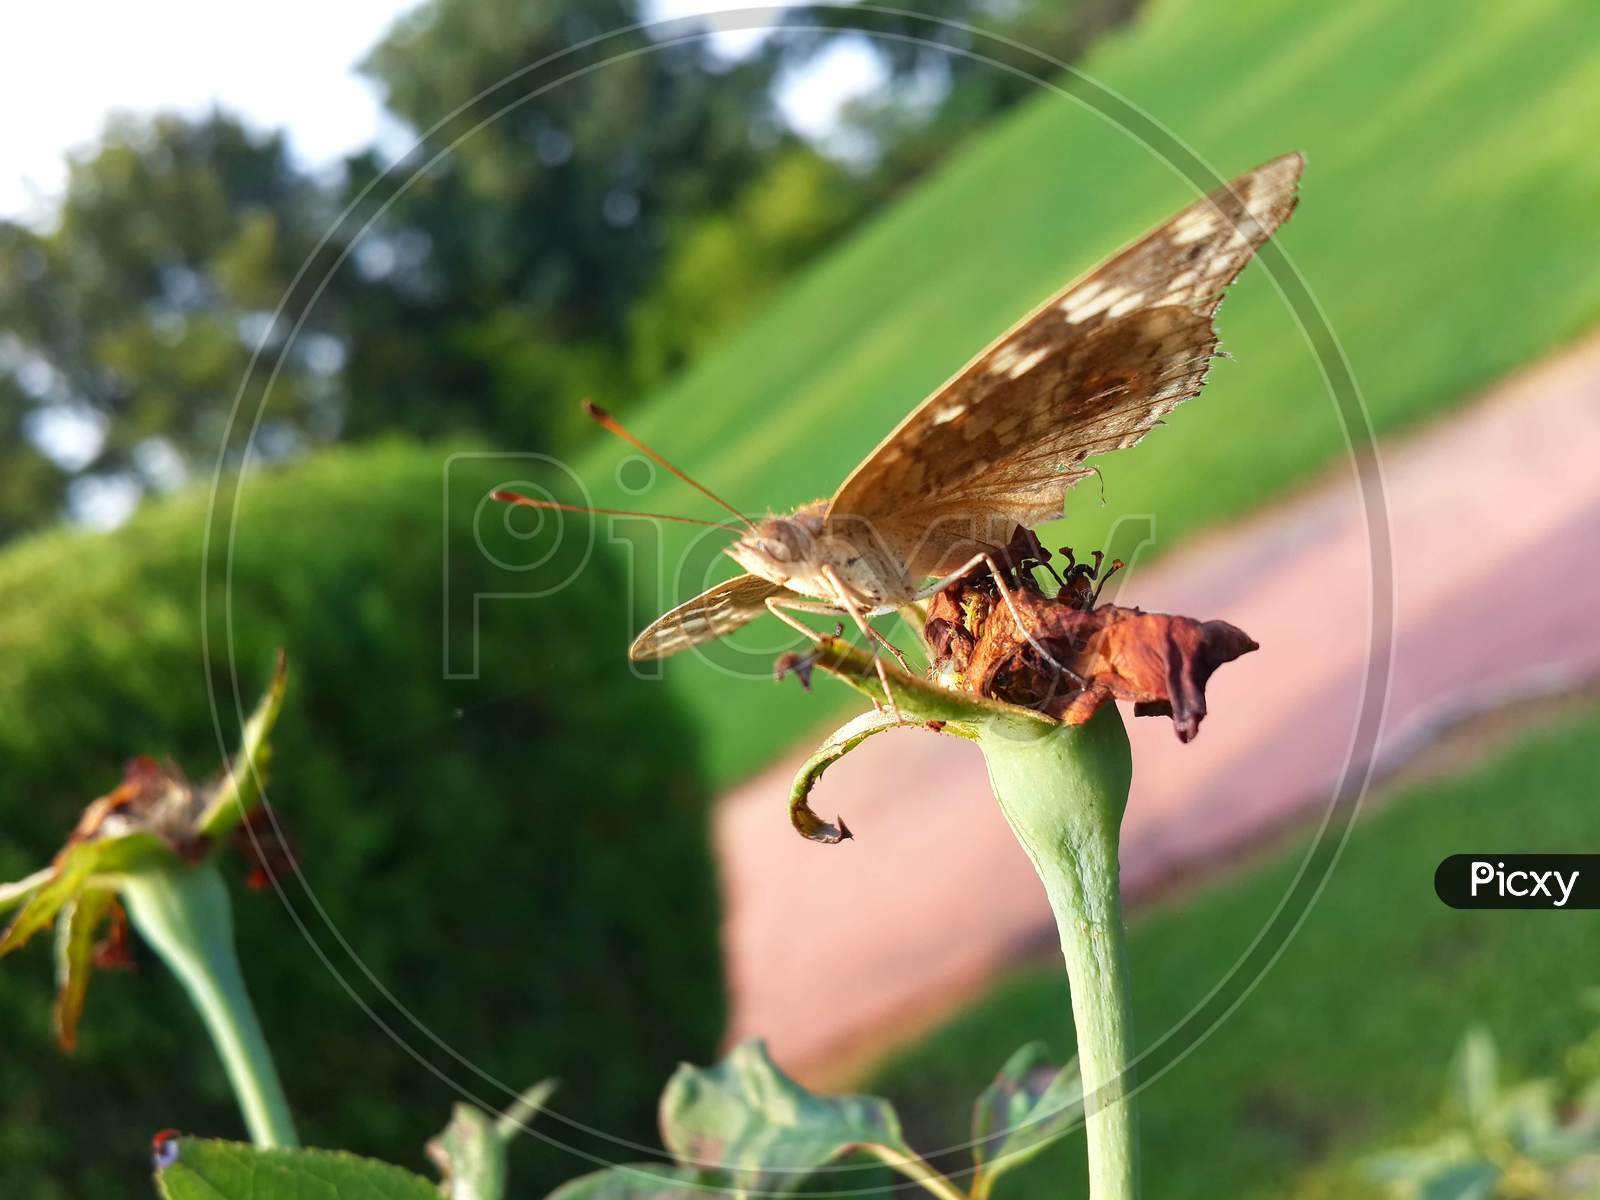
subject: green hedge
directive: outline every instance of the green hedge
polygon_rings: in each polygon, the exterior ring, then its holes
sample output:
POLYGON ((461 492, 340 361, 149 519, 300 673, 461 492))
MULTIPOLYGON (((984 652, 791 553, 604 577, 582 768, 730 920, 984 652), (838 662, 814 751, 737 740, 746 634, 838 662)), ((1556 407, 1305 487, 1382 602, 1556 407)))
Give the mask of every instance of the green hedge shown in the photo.
MULTIPOLYGON (((584 562, 586 524, 572 523, 547 564, 523 570, 553 542, 508 533, 502 506, 473 507, 487 487, 548 471, 538 465, 389 446, 247 477, 232 542, 231 612, 242 702, 248 708, 267 678, 274 646, 288 647, 292 670, 270 795, 296 846, 315 901, 289 879, 292 914, 273 892, 237 894, 243 964, 308 1143, 342 1147, 423 1168, 422 1140, 442 1125, 455 1093, 365 1014, 319 956, 422 1058, 493 1105, 504 1095, 417 1030, 339 945, 341 937, 394 998, 474 1066, 513 1089, 553 1073, 564 1079, 556 1111, 602 1130, 653 1143, 652 1103, 675 1061, 711 1057, 725 1016, 707 807, 692 736, 659 682, 631 678, 625 658, 629 590, 602 542, 584 562), (546 589, 581 566, 572 582, 542 599, 473 601, 474 595, 546 589), (469 669, 477 607, 479 678, 446 678, 445 642, 458 672, 469 669)), ((198 493, 152 508, 113 535, 48 535, 0 554, 0 879, 38 866, 60 843, 84 802, 112 787, 131 754, 169 755, 195 774, 219 765, 199 619, 206 506, 198 493)), ((0 965, 0 1195, 142 1195, 148 1134, 164 1126, 237 1137, 240 1122, 215 1059, 184 999, 147 953, 135 975, 102 975, 92 984, 77 1055, 64 1059, 51 1044, 49 938, 0 965)), ((530 1140, 516 1167, 526 1189, 579 1173, 588 1163, 530 1140)), ((222 651, 228 581, 219 565, 204 583, 214 645, 222 651)), ((238 733, 225 652, 210 667, 228 745, 238 733)), ((614 1159, 620 1152, 590 1135, 585 1151, 614 1159)), ((230 541, 220 520, 210 532, 219 552, 230 541)), ((552 1120, 544 1131, 570 1141, 576 1133, 552 1120)))

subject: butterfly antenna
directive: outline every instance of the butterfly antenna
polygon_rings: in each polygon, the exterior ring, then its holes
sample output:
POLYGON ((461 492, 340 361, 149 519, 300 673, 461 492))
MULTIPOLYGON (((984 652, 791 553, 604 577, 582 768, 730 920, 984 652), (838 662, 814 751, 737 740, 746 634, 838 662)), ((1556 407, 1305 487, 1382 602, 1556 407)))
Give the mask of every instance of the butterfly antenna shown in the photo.
POLYGON ((737 509, 685 473, 630 433, 605 409, 586 399, 582 402, 585 413, 603 428, 624 440, 653 461, 676 476, 737 518, 747 530, 754 530, 754 523, 737 509))
POLYGON ((742 528, 725 523, 667 514, 653 513, 640 511, 570 505, 547 500, 532 498, 513 491, 495 490, 490 493, 492 499, 516 506, 593 515, 628 516, 678 522, 692 525, 722 529, 735 534, 745 532, 742 528))

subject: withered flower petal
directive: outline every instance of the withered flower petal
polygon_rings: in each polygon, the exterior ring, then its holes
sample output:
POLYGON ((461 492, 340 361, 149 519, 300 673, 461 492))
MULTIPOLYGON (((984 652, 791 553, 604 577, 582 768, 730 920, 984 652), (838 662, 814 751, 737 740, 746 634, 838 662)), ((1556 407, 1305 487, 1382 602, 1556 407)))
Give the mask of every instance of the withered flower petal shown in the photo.
POLYGON ((295 847, 283 826, 281 817, 264 802, 249 811, 231 834, 232 844, 249 865, 246 886, 253 891, 262 891, 295 872, 299 860, 295 847))
POLYGON ((1137 715, 1168 715, 1181 742, 1191 741, 1206 713, 1205 686, 1217 667, 1259 647, 1246 633, 1225 622, 1154 613, 1110 604, 1093 606, 1096 569, 1079 563, 1067 572, 1075 584, 1047 597, 1026 564, 1046 562, 1013 537, 1007 564, 1015 616, 990 577, 974 574, 956 582, 930 601, 924 633, 937 677, 949 687, 1035 709, 1069 725, 1085 722, 1108 700, 1132 701, 1137 715))

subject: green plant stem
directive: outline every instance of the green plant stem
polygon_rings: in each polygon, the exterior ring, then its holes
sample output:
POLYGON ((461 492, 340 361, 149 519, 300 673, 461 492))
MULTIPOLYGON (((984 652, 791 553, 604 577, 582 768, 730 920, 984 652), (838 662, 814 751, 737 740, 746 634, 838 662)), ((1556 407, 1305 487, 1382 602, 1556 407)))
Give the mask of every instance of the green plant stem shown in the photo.
POLYGON ((1058 928, 1068 976, 1084 1091, 1091 1200, 1133 1200, 1138 1194, 1136 1107, 1131 1097, 1132 1019, 1118 868, 1118 840, 1131 777, 1131 758, 1125 728, 1115 706, 1107 704, 1088 724, 1038 733, 1014 723, 988 727, 979 739, 999 805, 1045 886, 1058 928))
POLYGON ((886 1164, 942 1200, 968 1200, 966 1194, 948 1179, 940 1174, 921 1158, 882 1144, 870 1144, 867 1148, 886 1164))
POLYGON ((259 1147, 297 1147, 299 1141, 272 1057, 246 990, 234 944, 230 899, 225 884, 214 864, 205 862, 191 868, 177 863, 127 876, 120 889, 130 919, 186 989, 213 1040, 238 1101, 252 1141, 259 1147))

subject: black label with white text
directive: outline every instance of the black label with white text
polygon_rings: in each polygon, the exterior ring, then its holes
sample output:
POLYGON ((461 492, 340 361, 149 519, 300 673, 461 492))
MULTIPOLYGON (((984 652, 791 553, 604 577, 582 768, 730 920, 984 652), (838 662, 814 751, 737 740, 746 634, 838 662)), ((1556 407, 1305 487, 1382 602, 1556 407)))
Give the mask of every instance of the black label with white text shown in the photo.
POLYGON ((1456 854, 1441 862, 1435 874, 1435 889, 1441 901, 1458 909, 1600 909, 1600 855, 1584 854, 1456 854))

